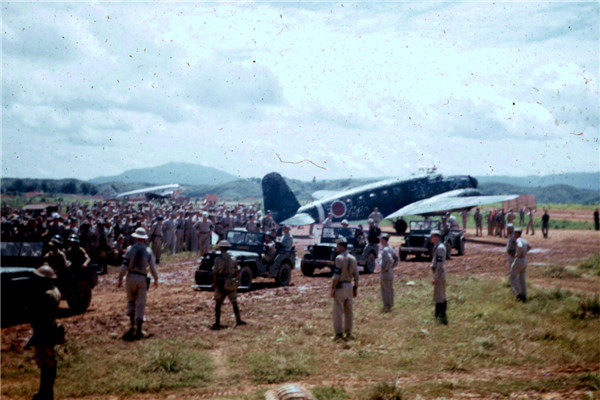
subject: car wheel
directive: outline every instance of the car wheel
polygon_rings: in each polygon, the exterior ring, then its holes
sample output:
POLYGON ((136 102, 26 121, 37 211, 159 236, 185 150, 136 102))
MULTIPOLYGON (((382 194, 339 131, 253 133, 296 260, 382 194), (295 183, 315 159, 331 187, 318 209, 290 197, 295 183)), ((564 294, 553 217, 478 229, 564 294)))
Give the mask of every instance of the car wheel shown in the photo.
POLYGON ((240 286, 244 287, 245 290, 250 290, 252 285, 252 273, 251 269, 247 266, 243 266, 240 272, 239 285, 240 286))
POLYGON ((465 239, 463 238, 462 237, 459 241, 458 255, 464 255, 465 251, 465 239))
POLYGON ((375 253, 371 252, 370 252, 367 257, 366 262, 364 268, 364 272, 368 274, 372 274, 374 272, 376 264, 376 258, 375 253))
POLYGON ((76 313, 82 313, 86 311, 89 306, 91 302, 92 295, 92 291, 90 286, 88 282, 84 281, 78 281, 70 291, 67 297, 67 302, 71 310, 76 313))
POLYGON ((283 263, 282 263, 277 274, 276 279, 276 283, 281 286, 287 286, 290 284, 291 278, 291 267, 287 261, 283 263))
POLYGON ((400 252, 400 260, 402 261, 406 261, 407 257, 407 253, 403 252, 400 252))
POLYGON ((406 232, 407 228, 407 223, 406 221, 402 219, 398 219, 394 224, 394 228, 397 233, 401 235, 402 235, 406 232))
POLYGON ((452 244, 450 240, 448 240, 443 244, 445 244, 446 252, 446 259, 450 259, 451 257, 452 248, 452 244))
POLYGON ((311 265, 307 263, 302 262, 301 265, 301 270, 303 275, 308 276, 313 276, 315 268, 311 265))

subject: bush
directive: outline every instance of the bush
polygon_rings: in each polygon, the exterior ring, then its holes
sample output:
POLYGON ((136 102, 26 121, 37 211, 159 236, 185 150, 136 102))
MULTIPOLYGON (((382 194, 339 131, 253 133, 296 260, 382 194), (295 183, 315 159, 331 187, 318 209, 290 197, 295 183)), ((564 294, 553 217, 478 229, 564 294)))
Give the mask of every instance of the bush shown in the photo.
POLYGON ((599 318, 600 314, 600 299, 598 295, 594 296, 585 296, 579 301, 578 308, 572 313, 572 317, 578 319, 599 318))
POLYGON ((581 261, 579 265, 579 269, 586 271, 589 271, 595 273, 596 275, 600 275, 600 254, 599 254, 588 258, 581 261))
POLYGON ((312 356, 303 353, 295 352, 290 352, 274 354, 264 352, 251 354, 246 358, 249 366, 252 380, 257 383, 280 383, 310 375, 312 371, 312 356))
POLYGON ((347 392, 341 387, 333 386, 316 386, 311 390, 315 397, 319 400, 341 400, 346 399, 349 397, 347 392))
POLYGON ((397 383, 392 384, 386 382, 377 384, 370 389, 366 397, 367 399, 372 400, 401 400, 404 395, 402 390, 398 387, 397 383))

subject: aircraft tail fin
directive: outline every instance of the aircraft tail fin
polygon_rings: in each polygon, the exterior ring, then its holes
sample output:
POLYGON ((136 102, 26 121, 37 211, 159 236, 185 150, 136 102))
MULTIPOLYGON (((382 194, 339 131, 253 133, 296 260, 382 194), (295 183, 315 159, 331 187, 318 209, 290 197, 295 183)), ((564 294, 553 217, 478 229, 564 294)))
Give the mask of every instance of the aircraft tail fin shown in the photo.
POLYGON ((295 215, 300 206, 299 202, 283 178, 279 173, 273 172, 264 176, 262 180, 262 188, 265 211, 269 210, 273 212, 273 218, 278 223, 295 215))

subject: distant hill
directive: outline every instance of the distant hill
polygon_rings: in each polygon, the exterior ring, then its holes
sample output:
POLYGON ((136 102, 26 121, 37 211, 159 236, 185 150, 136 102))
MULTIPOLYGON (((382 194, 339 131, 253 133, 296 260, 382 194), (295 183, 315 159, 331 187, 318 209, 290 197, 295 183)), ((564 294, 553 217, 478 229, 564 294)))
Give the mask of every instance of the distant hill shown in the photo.
POLYGON ((535 195, 537 203, 546 204, 550 203, 555 204, 596 204, 600 203, 600 192, 596 190, 579 189, 568 185, 555 185, 540 187, 528 187, 512 185, 500 183, 484 183, 479 185, 479 189, 483 194, 488 195, 519 194, 528 194, 535 195))
POLYGON ((491 182, 500 183, 524 187, 538 187, 558 185, 569 185, 576 188, 589 190, 600 191, 600 172, 587 172, 585 173, 569 173, 549 175, 531 175, 523 177, 499 176, 475 176, 480 184, 486 184, 491 182))
POLYGON ((144 183, 156 185, 175 183, 183 185, 215 185, 235 181, 240 178, 217 169, 196 164, 171 162, 166 164, 155 167, 128 170, 119 175, 113 176, 103 176, 95 178, 89 180, 90 183, 102 184, 103 183, 144 183))

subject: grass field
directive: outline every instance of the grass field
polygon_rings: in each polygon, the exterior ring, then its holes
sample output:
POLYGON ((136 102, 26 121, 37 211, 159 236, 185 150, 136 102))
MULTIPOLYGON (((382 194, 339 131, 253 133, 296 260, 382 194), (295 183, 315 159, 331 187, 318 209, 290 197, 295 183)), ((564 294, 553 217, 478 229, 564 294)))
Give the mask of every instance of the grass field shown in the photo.
MULTIPOLYGON (((396 305, 391 313, 382 313, 379 293, 376 286, 366 287, 360 294, 355 307, 355 341, 336 343, 331 340, 330 300, 326 298, 297 302, 313 309, 311 320, 256 325, 234 331, 228 330, 205 336, 190 335, 171 339, 152 338, 136 343, 127 343, 108 336, 96 338, 93 346, 80 345, 75 337, 59 348, 58 398, 84 397, 98 395, 128 396, 133 394, 167 392, 180 389, 210 393, 206 398, 232 398, 261 399, 270 384, 297 381, 310 382, 318 399, 344 399, 435 398, 466 393, 508 396, 514 390, 548 392, 574 387, 597 395, 600 384, 599 377, 583 368, 581 373, 562 375, 555 370, 574 364, 593 368, 600 358, 598 336, 600 330, 598 296, 557 289, 531 289, 527 304, 516 303, 503 279, 474 277, 449 280, 449 326, 438 325, 432 318, 431 286, 428 279, 417 280, 412 286, 403 280, 396 282, 396 305), (260 388, 248 393, 227 393, 232 388, 238 388, 247 380, 260 388), (218 364, 214 361, 214 351, 219 351, 218 364), (219 346, 220 341, 228 341, 228 346, 219 346)), ((31 351, 2 360, 2 396, 20 397, 35 391, 38 372, 31 360, 31 351)), ((598 257, 581 263, 580 273, 596 276, 598 257)))

